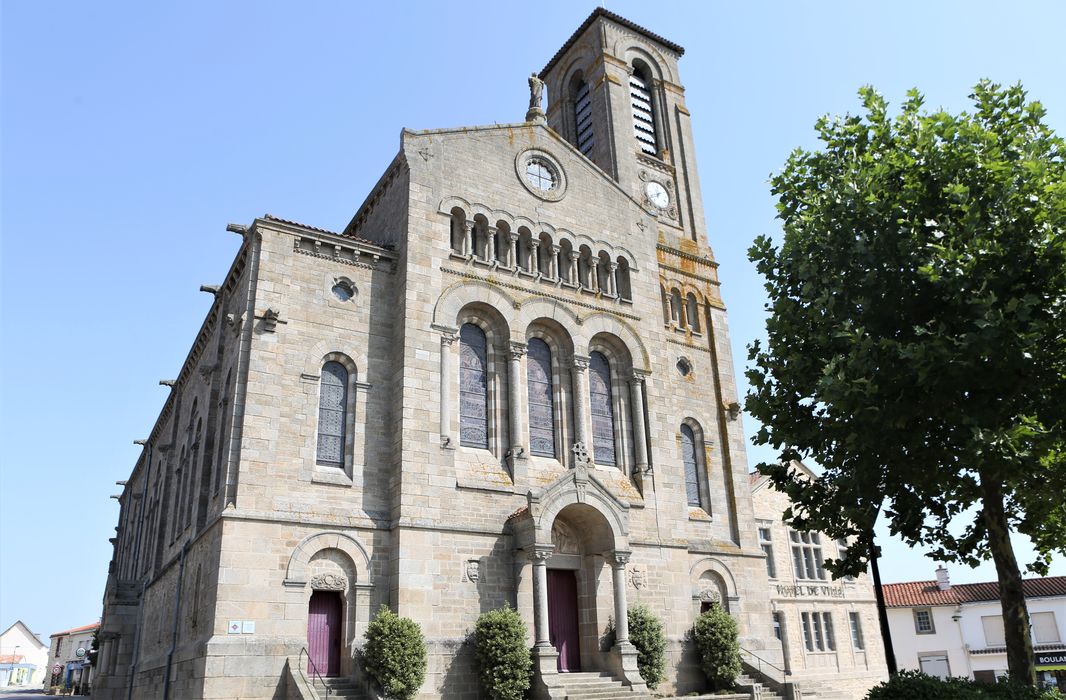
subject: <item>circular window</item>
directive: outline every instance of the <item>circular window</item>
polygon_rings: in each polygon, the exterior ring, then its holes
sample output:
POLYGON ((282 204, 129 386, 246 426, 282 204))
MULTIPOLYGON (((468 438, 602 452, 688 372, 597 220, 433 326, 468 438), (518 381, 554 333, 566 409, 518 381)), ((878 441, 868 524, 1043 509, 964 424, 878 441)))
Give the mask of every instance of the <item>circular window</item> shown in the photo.
POLYGON ((342 302, 351 300, 355 295, 355 290, 353 285, 346 280, 338 280, 333 286, 331 290, 334 296, 342 302))
POLYGON ((516 174, 524 187, 531 193, 541 199, 549 201, 558 201, 564 196, 566 188, 566 179, 564 171, 556 159, 545 151, 538 149, 528 149, 516 155, 515 164, 516 174))
POLYGON ((534 157, 529 159, 526 166, 526 180, 535 188, 544 192, 548 192, 554 189, 557 185, 558 179, 554 173, 552 167, 543 159, 538 157, 534 157))
POLYGON ((690 375, 692 371, 692 366, 687 358, 682 357, 678 359, 676 364, 676 368, 683 377, 686 377, 690 375))

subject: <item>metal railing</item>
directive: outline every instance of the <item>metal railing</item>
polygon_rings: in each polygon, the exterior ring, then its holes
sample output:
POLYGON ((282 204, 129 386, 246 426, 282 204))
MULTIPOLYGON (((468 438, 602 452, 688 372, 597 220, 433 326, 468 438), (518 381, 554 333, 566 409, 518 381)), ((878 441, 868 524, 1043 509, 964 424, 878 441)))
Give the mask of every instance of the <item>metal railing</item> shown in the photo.
POLYGON ((791 673, 788 669, 782 668, 770 662, 747 649, 740 647, 740 653, 743 661, 753 668, 759 673, 763 675, 779 682, 784 682, 791 673), (770 669, 777 673, 769 673, 770 669))
POLYGON ((302 660, 305 655, 307 659, 310 667, 312 690, 315 686, 315 680, 316 678, 321 681, 327 698, 331 695, 331 688, 326 684, 323 676, 318 672, 317 667, 311 658, 309 653, 305 647, 303 647, 298 658, 298 662, 303 670, 304 669, 302 660))

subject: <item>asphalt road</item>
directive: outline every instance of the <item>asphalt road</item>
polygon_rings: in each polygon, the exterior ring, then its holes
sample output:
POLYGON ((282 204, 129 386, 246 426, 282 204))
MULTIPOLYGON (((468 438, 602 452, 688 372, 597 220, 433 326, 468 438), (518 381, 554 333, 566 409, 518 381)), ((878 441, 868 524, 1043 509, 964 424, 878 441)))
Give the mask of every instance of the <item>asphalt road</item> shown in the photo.
POLYGON ((0 688, 0 700, 35 700, 49 697, 39 688, 29 689, 0 688))

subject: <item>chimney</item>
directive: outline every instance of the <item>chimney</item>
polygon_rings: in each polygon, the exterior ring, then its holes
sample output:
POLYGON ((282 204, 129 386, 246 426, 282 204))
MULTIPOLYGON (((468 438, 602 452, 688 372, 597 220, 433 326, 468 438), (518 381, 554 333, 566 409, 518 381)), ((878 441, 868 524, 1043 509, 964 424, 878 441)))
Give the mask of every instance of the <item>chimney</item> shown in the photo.
POLYGON ((948 570, 940 564, 936 570, 936 577, 938 589, 941 591, 949 591, 951 586, 948 571, 948 570))

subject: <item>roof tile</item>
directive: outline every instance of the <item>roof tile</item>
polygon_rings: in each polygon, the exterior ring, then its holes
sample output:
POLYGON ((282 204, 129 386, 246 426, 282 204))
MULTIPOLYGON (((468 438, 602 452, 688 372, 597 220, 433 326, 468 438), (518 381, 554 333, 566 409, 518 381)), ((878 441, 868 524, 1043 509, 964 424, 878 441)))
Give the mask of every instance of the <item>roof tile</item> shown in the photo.
MULTIPOLYGON (((955 605, 964 603, 999 600, 999 582, 985 582, 969 584, 952 584, 948 590, 940 591, 935 580, 886 584, 882 586, 887 607, 901 607, 955 605)), ((1066 576, 1023 579, 1023 591, 1026 598, 1066 596, 1066 576)))

